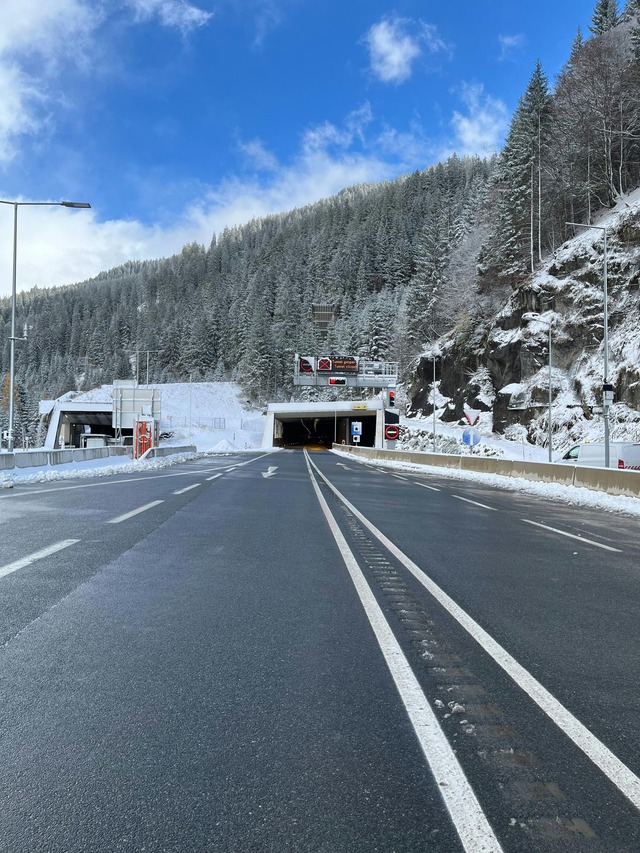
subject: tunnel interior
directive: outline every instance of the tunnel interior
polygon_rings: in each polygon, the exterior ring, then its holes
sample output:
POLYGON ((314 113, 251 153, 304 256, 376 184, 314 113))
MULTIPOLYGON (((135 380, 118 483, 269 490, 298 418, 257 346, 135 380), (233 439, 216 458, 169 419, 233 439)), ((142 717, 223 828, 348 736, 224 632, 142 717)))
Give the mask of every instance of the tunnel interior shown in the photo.
POLYGON ((280 438, 274 438, 274 445, 289 448, 300 448, 310 446, 316 446, 330 448, 334 441, 337 443, 352 444, 351 423, 355 421, 362 423, 362 434, 359 445, 373 447, 375 443, 375 430, 376 420, 375 416, 363 416, 359 414, 353 416, 303 417, 294 419, 280 420, 282 434, 280 438))
POLYGON ((67 424, 70 431, 70 446, 75 447, 81 447, 81 436, 87 433, 88 429, 93 433, 115 437, 115 431, 112 425, 112 417, 111 412, 72 412, 74 413, 65 412, 62 417, 61 424, 67 424))

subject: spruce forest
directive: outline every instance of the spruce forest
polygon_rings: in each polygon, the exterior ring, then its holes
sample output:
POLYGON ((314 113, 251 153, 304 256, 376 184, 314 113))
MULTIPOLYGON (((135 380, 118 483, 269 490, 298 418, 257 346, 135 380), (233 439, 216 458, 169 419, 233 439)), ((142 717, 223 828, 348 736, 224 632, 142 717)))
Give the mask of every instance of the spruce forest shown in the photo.
MULTIPOLYGON (((137 376, 141 382, 237 380, 256 403, 292 397, 293 353, 338 352, 400 362, 401 378, 409 384, 420 353, 442 335, 460 330, 466 337, 498 311, 512 293, 574 232, 566 222, 590 223, 595 215, 640 185, 640 0, 628 0, 621 10, 615 0, 597 0, 589 34, 577 33, 559 77, 551 83, 538 62, 514 114, 503 150, 491 159, 457 157, 387 183, 349 187, 335 196, 312 205, 232 228, 213 236, 209 246, 190 243, 175 257, 128 263, 85 282, 59 288, 41 286, 17 295, 17 328, 27 328, 27 339, 16 346, 16 438, 36 435, 38 400, 137 376), (334 318, 326 334, 314 321, 313 304, 332 305, 334 318)), ((1 300, 0 423, 6 428, 11 303, 1 300)))

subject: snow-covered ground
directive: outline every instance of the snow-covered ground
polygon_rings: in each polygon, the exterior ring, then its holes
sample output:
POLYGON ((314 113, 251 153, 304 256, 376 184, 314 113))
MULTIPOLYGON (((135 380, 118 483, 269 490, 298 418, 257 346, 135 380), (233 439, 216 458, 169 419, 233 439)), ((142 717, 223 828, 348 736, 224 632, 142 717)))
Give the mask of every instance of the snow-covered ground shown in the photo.
MULTIPOLYGON (((199 451, 234 451, 259 447, 262 440, 265 418, 262 413, 252 408, 237 384, 226 382, 151 384, 140 387, 158 389, 161 394, 161 414, 160 431, 171 436, 162 440, 164 446, 195 445, 199 451)), ((66 396, 75 402, 112 403, 113 385, 104 385, 90 391, 66 396)))

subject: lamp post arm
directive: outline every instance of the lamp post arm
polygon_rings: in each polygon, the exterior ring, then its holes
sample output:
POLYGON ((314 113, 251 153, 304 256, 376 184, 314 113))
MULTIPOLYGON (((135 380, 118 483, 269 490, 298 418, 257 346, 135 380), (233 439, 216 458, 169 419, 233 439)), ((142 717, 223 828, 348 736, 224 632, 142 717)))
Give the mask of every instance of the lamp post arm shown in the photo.
POLYGON ((13 252, 12 275, 12 298, 11 321, 10 352, 9 393, 8 434, 7 448, 9 452, 13 452, 14 446, 14 406, 15 384, 15 355, 16 329, 16 301, 17 279, 17 218, 19 206, 62 206, 70 208, 79 208, 86 209, 91 207, 90 203, 68 201, 50 202, 13 201, 0 199, 0 204, 10 205, 14 207, 13 226, 13 252))

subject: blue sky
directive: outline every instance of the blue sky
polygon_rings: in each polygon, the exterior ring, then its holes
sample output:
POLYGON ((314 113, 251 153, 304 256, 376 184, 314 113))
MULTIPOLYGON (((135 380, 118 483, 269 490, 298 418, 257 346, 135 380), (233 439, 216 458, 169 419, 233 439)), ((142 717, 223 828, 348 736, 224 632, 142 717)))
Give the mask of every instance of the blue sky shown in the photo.
MULTIPOLYGON (((551 83, 566 60, 578 26, 586 37, 595 0, 540 0, 535 4, 509 0, 460 0, 456 3, 409 0, 108 0, 0 0, 0 198, 12 201, 89 200, 92 211, 69 211, 55 206, 19 209, 18 288, 73 283, 132 258, 156 258, 174 253, 192 239, 208 245, 213 232, 261 216, 313 202, 354 183, 383 181, 432 164, 452 153, 487 155, 501 147, 512 113, 539 57, 551 83)), ((10 292, 12 207, 0 204, 0 296, 10 292)))

